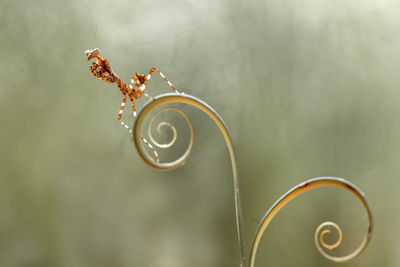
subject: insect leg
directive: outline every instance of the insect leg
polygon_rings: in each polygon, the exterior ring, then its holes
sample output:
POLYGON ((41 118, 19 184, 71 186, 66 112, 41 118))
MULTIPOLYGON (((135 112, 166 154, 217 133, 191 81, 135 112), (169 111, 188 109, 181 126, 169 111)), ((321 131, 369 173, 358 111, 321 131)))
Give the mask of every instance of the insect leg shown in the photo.
POLYGON ((132 134, 132 130, 129 128, 127 124, 125 124, 122 120, 121 122, 122 115, 124 108, 127 98, 127 95, 125 94, 123 94, 124 96, 122 101, 120 110, 118 116, 118 122, 124 127, 132 134))
POLYGON ((133 115, 136 119, 137 113, 136 115, 136 110, 134 101, 133 94, 128 94, 130 100, 132 104, 132 109, 133 115))
MULTIPOLYGON (((141 135, 141 140, 152 150, 154 155, 156 159, 156 162, 159 163, 159 156, 155 148, 142 136, 141 135)), ((134 95, 132 94, 128 94, 129 98, 132 103, 132 107, 133 115, 136 119, 136 111, 134 101, 134 95)), ((126 94, 124 98, 126 101, 126 94)), ((132 133, 131 129, 130 132, 131 133, 132 133)))
POLYGON ((150 79, 155 71, 158 72, 158 73, 168 84, 173 90, 175 93, 179 94, 179 93, 173 84, 167 79, 163 73, 161 73, 157 67, 152 67, 149 73, 146 78, 148 79, 146 80, 150 80, 150 79))
POLYGON ((155 156, 157 164, 158 162, 159 164, 159 156, 155 148, 142 136, 141 137, 142 141, 152 150, 155 156))

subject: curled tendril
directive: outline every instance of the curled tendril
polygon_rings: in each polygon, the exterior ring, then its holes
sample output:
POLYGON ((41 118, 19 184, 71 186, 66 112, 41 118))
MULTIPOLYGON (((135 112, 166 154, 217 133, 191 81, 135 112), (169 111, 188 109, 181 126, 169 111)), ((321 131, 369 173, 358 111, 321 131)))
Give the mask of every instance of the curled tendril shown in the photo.
POLYGON ((150 140, 156 146, 160 148, 169 148, 177 141, 177 132, 175 127, 170 122, 162 122, 157 125, 157 130, 160 135, 161 133, 161 127, 169 127, 173 132, 173 136, 170 142, 165 144, 161 144, 156 141, 151 132, 152 125, 156 117, 158 117, 160 113, 167 111, 173 111, 177 112, 182 116, 183 116, 187 123, 190 131, 190 139, 186 151, 177 159, 173 161, 160 163, 158 160, 155 160, 145 152, 140 144, 141 135, 141 126, 146 116, 155 108, 168 103, 175 103, 180 102, 172 100, 175 95, 179 99, 182 96, 175 94, 167 94, 163 95, 160 95, 154 98, 145 104, 139 112, 133 130, 132 136, 137 150, 139 154, 146 163, 152 167, 158 169, 172 169, 184 164, 191 153, 194 143, 194 130, 190 119, 182 110, 175 107, 166 107, 160 110, 151 116, 147 129, 150 140))
POLYGON ((175 127, 170 123, 165 121, 161 122, 157 125, 157 131, 160 136, 161 134, 161 127, 165 126, 171 129, 173 133, 173 136, 170 142, 165 144, 161 144, 157 142, 154 138, 152 134, 151 128, 155 118, 161 113, 165 112, 166 111, 173 110, 181 114, 185 119, 189 125, 190 127, 191 132, 193 132, 193 127, 191 122, 187 115, 181 110, 176 108, 170 107, 161 110, 156 113, 151 117, 148 128, 148 135, 150 139, 154 145, 160 148, 168 148, 170 147, 176 142, 177 138, 177 131, 175 127))
POLYGON ((368 227, 366 236, 357 249, 348 255, 340 257, 332 256, 324 251, 320 244, 325 248, 330 250, 339 246, 342 241, 342 232, 340 228, 336 223, 330 222, 324 222, 316 229, 315 236, 315 243, 317 248, 322 255, 328 259, 335 262, 345 262, 350 260, 359 255, 367 246, 372 236, 373 226, 373 222, 371 210, 363 192, 354 185, 347 181, 341 178, 327 177, 321 177, 308 180, 294 187, 285 194, 269 209, 259 225, 253 240, 249 258, 249 266, 254 267, 257 249, 262 236, 265 230, 273 218, 286 204, 299 195, 311 189, 326 186, 335 186, 343 188, 355 195, 360 200, 364 207, 368 216, 369 227, 368 227), (329 226, 334 228, 338 231, 339 237, 337 242, 333 244, 327 244, 324 240, 324 235, 331 233, 331 230, 327 229, 321 232, 322 228, 329 226))
MULTIPOLYGON (((162 109, 151 118, 149 125, 153 122, 154 118, 158 116, 158 114, 167 110, 173 110, 178 112, 183 116, 184 116, 189 125, 191 134, 190 142, 188 147, 181 157, 174 161, 166 163, 162 163, 155 161, 146 153, 141 145, 141 127, 147 114, 156 108, 162 105, 174 103, 184 103, 196 107, 205 113, 216 123, 224 137, 229 150, 232 166, 234 193, 236 223, 241 263, 241 267, 245 267, 245 259, 243 251, 242 230, 242 217, 239 186, 236 159, 230 134, 224 122, 217 112, 207 104, 198 98, 185 94, 174 94, 170 93, 156 96, 142 107, 134 124, 132 136, 135 146, 141 158, 151 167, 162 170, 173 169, 185 163, 189 156, 192 150, 194 141, 194 134, 193 127, 190 120, 184 112, 177 108, 170 108, 162 109)), ((163 147, 170 147, 176 140, 177 135, 174 134, 174 136, 170 142, 166 144, 158 144, 149 133, 149 138, 156 146, 163 147)), ((157 130, 160 132, 162 126, 170 127, 175 134, 174 126, 166 122, 162 122, 157 126, 157 130)))

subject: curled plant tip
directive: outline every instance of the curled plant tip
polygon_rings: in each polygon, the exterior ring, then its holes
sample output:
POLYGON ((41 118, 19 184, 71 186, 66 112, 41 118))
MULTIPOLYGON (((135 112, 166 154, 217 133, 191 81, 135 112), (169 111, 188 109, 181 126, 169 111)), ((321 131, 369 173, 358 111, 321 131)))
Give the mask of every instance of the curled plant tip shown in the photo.
MULTIPOLYGON (((189 117, 180 109, 173 107, 166 107, 153 114, 150 118, 147 129, 147 133, 151 142, 155 146, 152 146, 146 139, 146 145, 150 147, 153 152, 157 153, 154 147, 165 149, 172 147, 176 143, 178 136, 176 128, 173 124, 165 121, 158 123, 156 127, 159 136, 160 135, 167 131, 162 131, 162 128, 169 128, 173 134, 172 138, 166 143, 161 143, 157 142, 152 133, 151 129, 155 120, 160 114, 168 111, 172 111, 177 113, 184 118, 188 126, 190 134, 190 138, 189 143, 184 153, 177 159, 173 161, 161 163, 158 154, 154 157, 150 156, 142 147, 139 143, 135 143, 138 153, 147 164, 157 169, 172 169, 184 164, 191 153, 194 145, 194 132, 193 125, 189 117)), ((145 140, 141 131, 141 126, 145 118, 153 108, 158 107, 157 101, 154 99, 147 103, 152 105, 151 109, 147 110, 145 105, 139 114, 135 123, 132 136, 135 142, 139 136, 142 140, 145 140), (136 125, 140 124, 140 126, 136 125)))
POLYGON ((186 151, 176 160, 169 162, 158 162, 146 152, 141 144, 142 130, 145 119, 150 112, 163 105, 181 103, 193 106, 205 113, 216 123, 224 137, 230 153, 232 166, 234 190, 235 204, 236 223, 240 253, 241 266, 245 267, 245 259, 243 251, 242 232, 242 215, 240 202, 239 185, 238 180, 236 159, 230 134, 227 127, 218 113, 207 104, 198 98, 182 93, 170 93, 156 96, 142 106, 134 123, 132 136, 134 144, 141 158, 150 166, 156 169, 165 170, 173 169, 182 165, 186 162, 190 155, 194 144, 194 131, 193 126, 189 118, 182 110, 175 107, 167 107, 160 110, 150 117, 149 124, 147 130, 150 141, 157 147, 162 148, 170 148, 177 140, 179 136, 177 131, 174 125, 168 122, 163 121, 156 126, 158 134, 163 134, 162 128, 169 128, 172 132, 173 136, 169 142, 163 144, 156 141, 151 132, 153 122, 156 117, 163 112, 168 111, 173 111, 179 113, 186 121, 190 130, 190 140, 186 151))
POLYGON ((155 147, 162 148, 169 148, 175 144, 178 139, 178 132, 173 124, 167 121, 163 121, 157 124, 156 128, 158 135, 162 135, 168 128, 172 133, 172 138, 165 143, 158 142, 151 130, 156 118, 162 113, 169 111, 176 112, 185 119, 190 131, 190 140, 186 151, 177 159, 170 162, 160 163, 156 163, 154 159, 145 152, 139 141, 142 135, 142 126, 147 116, 155 109, 165 105, 171 104, 182 103, 197 107, 202 111, 209 115, 212 120, 219 126, 225 138, 229 138, 228 144, 231 144, 230 136, 226 127, 220 116, 209 106, 204 102, 197 98, 189 95, 175 94, 168 93, 156 96, 151 100, 144 104, 138 114, 137 118, 134 123, 132 137, 136 148, 140 156, 150 166, 157 169, 173 169, 183 164, 189 157, 193 148, 194 142, 194 129, 191 121, 184 111, 176 107, 165 107, 150 116, 147 128, 147 134, 151 142, 155 147))
POLYGON ((324 257, 334 262, 345 262, 354 258, 364 251, 368 245, 372 236, 373 226, 373 220, 371 210, 363 192, 354 185, 342 178, 328 177, 321 177, 308 180, 296 186, 283 195, 267 212, 259 225, 254 237, 249 258, 249 266, 254 267, 256 257, 256 253, 262 236, 265 230, 271 221, 278 212, 282 208, 293 199, 305 192, 318 187, 333 186, 340 187, 350 192, 360 200, 364 207, 368 216, 369 227, 368 227, 366 235, 364 239, 356 250, 345 256, 338 257, 329 255, 324 249, 331 250, 337 248, 342 242, 343 237, 341 229, 336 223, 330 222, 323 222, 316 230, 314 240, 315 238, 315 243, 318 250, 324 257), (333 227, 338 233, 338 240, 332 244, 327 244, 324 239, 324 236, 331 233, 330 229, 321 230, 327 227, 333 227))

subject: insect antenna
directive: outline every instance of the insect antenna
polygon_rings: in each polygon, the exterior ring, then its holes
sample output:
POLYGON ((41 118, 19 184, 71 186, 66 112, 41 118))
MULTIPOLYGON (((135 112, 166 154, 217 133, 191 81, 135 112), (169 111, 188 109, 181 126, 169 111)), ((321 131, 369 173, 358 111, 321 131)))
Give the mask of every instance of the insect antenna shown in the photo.
POLYGON ((93 47, 94 42, 97 35, 98 30, 100 22, 102 15, 102 13, 100 12, 98 20, 96 26, 94 34, 92 40, 91 47, 93 47))

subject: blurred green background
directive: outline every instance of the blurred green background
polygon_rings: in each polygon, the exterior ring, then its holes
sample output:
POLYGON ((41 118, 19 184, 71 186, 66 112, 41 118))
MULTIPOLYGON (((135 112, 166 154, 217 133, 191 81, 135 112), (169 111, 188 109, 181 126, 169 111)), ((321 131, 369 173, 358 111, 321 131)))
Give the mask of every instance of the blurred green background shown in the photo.
MULTIPOLYGON (((343 255, 358 247, 366 231, 366 215, 357 199, 340 189, 326 188, 309 192, 288 205, 271 223, 260 246, 256 266, 400 266, 399 195, 400 126, 399 122, 400 0, 290 1, 286 0, 230 1, 141 0, 123 1, 0 0, 0 116, 2 127, 0 134, 0 267, 161 266, 239 266, 233 206, 233 196, 230 159, 223 138, 213 123, 201 112, 189 109, 196 132, 196 143, 192 156, 184 166, 167 172, 150 169, 139 157, 127 133, 116 120, 122 97, 117 87, 96 79, 90 73, 83 52, 89 48, 99 47, 117 74, 126 82, 134 72, 147 73, 152 66, 158 66, 178 89, 206 101, 220 113, 230 128, 237 151, 243 205, 246 252, 259 221, 266 211, 284 192, 305 179, 321 176, 344 177, 359 186, 367 195, 375 217, 376 227, 372 242, 361 256, 346 264, 332 263, 320 256, 313 243, 313 231, 323 221, 332 220, 341 225, 344 233, 344 244, 336 253, 343 255)), ((161 78, 155 77, 149 83, 148 92, 153 95, 171 91, 161 78)))

